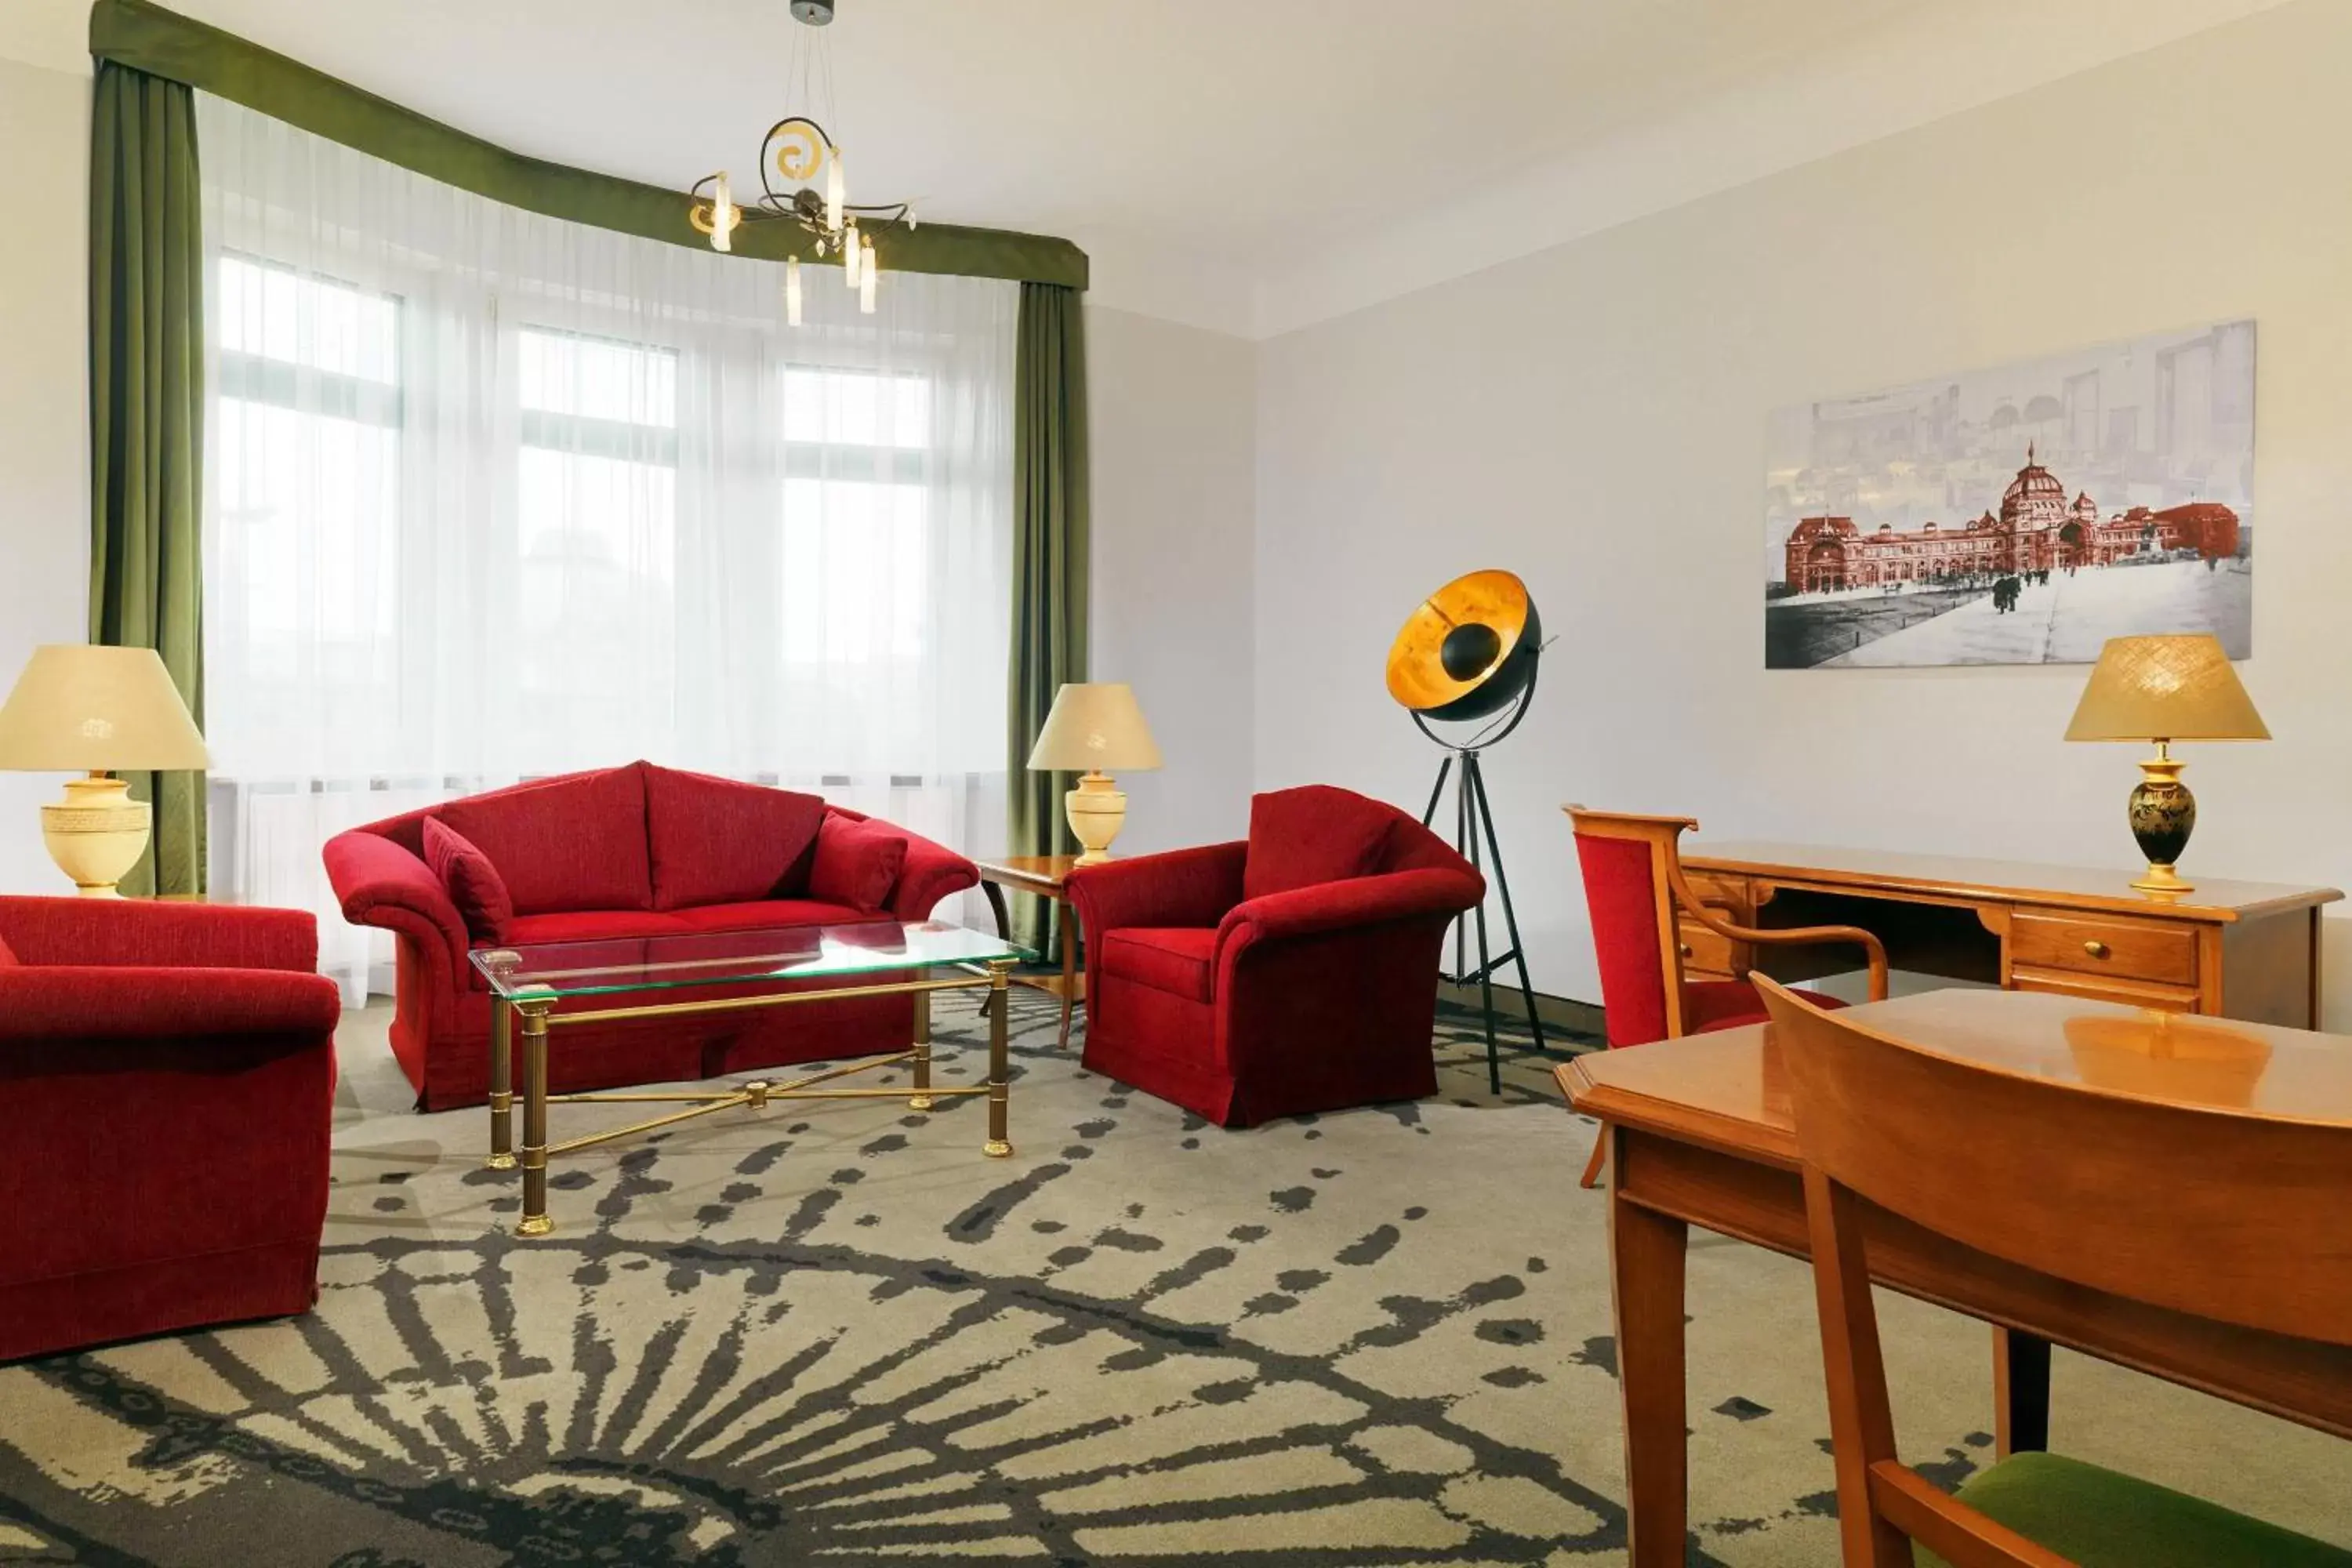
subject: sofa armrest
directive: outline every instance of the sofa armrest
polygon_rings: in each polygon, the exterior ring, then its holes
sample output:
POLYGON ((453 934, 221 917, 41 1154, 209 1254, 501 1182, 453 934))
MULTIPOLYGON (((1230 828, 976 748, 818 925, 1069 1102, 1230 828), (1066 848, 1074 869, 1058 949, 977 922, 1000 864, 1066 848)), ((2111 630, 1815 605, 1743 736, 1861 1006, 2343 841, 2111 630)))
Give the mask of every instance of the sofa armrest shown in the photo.
POLYGON ((1110 931, 1137 927, 1213 927, 1241 901, 1247 843, 1234 841, 1099 863, 1072 869, 1064 884, 1089 942, 1110 931))
POLYGON ((1453 869, 1423 868, 1356 878, 1271 894, 1235 906, 1220 921, 1217 946, 1221 965, 1229 951, 1237 953, 1255 942, 1285 940, 1420 918, 1450 919, 1475 906, 1485 898, 1485 881, 1477 873, 1453 869))
POLYGON ((978 868, 970 859, 920 836, 897 829, 908 840, 906 858, 891 896, 888 911, 902 922, 928 921, 940 900, 979 884, 978 868))
POLYGON ((166 901, 0 897, 0 935, 23 965, 97 966, 131 965, 316 972, 318 952, 315 918, 302 910, 166 901))
POLYGON ((228 1037, 289 1036, 332 1037, 341 1005, 336 984, 323 976, 276 969, 22 965, 0 969, 0 1042, 163 1040, 228 1037))
POLYGON ((443 885, 420 857, 388 837, 359 828, 330 838, 322 851, 325 868, 347 921, 387 929, 427 943, 438 943, 455 973, 462 974, 470 943, 463 920, 443 885))

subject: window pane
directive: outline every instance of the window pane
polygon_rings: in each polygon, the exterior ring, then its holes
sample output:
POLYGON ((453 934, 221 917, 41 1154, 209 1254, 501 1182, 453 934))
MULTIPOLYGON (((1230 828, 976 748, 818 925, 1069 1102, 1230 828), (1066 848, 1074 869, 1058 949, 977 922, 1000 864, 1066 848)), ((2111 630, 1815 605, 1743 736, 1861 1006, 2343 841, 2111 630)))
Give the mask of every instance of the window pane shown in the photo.
POLYGON ((520 398, 522 410, 674 429, 677 424, 677 355, 669 350, 541 329, 526 329, 520 333, 520 398))
POLYGON ((787 666, 919 658, 922 656, 929 583, 928 492, 912 485, 793 479, 785 484, 782 580, 783 657, 787 666))
POLYGON ((389 385, 399 382, 399 300, 339 283, 299 276, 291 269, 230 256, 218 263, 218 344, 223 353, 245 354, 389 385))
POLYGON ((788 442, 919 448, 929 446, 930 385, 924 378, 908 375, 892 376, 808 368, 791 368, 784 374, 784 434, 788 442))

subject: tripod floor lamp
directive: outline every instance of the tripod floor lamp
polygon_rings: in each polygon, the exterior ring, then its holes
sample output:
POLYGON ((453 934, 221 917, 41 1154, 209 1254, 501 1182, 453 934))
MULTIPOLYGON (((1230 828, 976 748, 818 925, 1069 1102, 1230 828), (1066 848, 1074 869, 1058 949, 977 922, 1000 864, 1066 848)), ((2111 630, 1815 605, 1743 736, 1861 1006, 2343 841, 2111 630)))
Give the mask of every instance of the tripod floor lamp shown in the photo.
POLYGON ((1490 875, 1500 900, 1509 947, 1500 954, 1491 952, 1484 902, 1455 922, 1453 971, 1441 976, 1456 987, 1476 983, 1480 989, 1492 1093, 1501 1089, 1491 979, 1505 964, 1514 964, 1535 1047, 1541 1051, 1545 1043, 1483 775, 1481 752, 1508 736, 1522 721, 1533 699, 1542 641, 1541 619, 1524 583, 1510 572, 1486 569, 1458 578, 1421 602, 1391 646, 1387 666, 1387 688, 1424 735, 1445 750, 1422 822, 1433 823, 1450 775, 1455 784, 1454 843, 1457 851, 1490 875), (1477 724, 1458 737, 1439 733, 1432 722, 1477 724), (1473 970, 1467 957, 1468 937, 1475 926, 1478 963, 1473 970))

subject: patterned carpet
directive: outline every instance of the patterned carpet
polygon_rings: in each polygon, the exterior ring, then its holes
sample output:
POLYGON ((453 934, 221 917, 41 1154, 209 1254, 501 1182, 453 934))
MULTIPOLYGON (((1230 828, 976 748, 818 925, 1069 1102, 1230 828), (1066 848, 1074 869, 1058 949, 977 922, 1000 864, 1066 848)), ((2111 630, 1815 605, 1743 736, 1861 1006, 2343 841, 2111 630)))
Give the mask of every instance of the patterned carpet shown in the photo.
MULTIPOLYGON (((1500 1100, 1488 1098, 1475 1025, 1450 1012, 1439 1029, 1444 1087, 1436 1100, 1225 1132, 1093 1075, 1054 1048, 1051 1003, 1017 993, 1013 1161, 981 1159, 981 1105, 953 1099, 927 1119, 891 1100, 772 1108, 558 1163, 553 1237, 513 1240, 511 1182, 476 1168, 482 1114, 412 1115, 383 1048, 381 1008, 351 1019, 321 1301, 313 1315, 0 1369, 0 1563, 258 1568, 962 1563, 1319 1568, 1380 1564, 1549 1564, 1620 1559, 1624 1544, 1602 1199, 1573 1185, 1594 1132, 1557 1103, 1543 1061, 1517 1058, 1500 1100)), ((1836 1554, 1809 1278, 1800 1267, 1730 1242, 1701 1241, 1691 1264, 1694 1561, 1731 1564, 1828 1563, 1836 1554)), ((2338 1538, 2347 1533, 2345 1447, 2062 1356, 2060 1444, 2338 1538)), ((1906 1446, 1947 1479, 1968 1473, 1988 1451, 1984 1331, 1924 1307, 1889 1302, 1886 1323, 1906 1446)), ((976 1019, 941 1007, 944 1078, 977 1073, 976 1019)), ((560 1110, 558 1134, 594 1122, 560 1110)))

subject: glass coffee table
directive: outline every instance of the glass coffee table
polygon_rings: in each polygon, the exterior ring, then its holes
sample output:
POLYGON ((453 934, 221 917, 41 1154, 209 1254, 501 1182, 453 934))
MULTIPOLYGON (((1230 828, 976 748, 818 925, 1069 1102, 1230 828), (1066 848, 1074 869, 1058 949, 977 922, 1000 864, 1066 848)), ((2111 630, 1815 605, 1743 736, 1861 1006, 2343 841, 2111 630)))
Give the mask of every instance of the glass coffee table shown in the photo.
POLYGON ((1008 942, 944 922, 882 922, 543 943, 474 951, 470 959, 492 989, 489 1166, 521 1171, 523 1193, 519 1234, 542 1237, 553 1228, 547 1209, 547 1168, 550 1158, 738 1107, 761 1109, 773 1100, 904 1098, 917 1110, 929 1110, 939 1097, 988 1097, 987 1156, 1008 1157, 1007 996, 1012 971, 1033 954, 1008 942), (784 1080, 759 1078, 698 1089, 548 1093, 550 1032, 583 1025, 892 994, 916 998, 912 1047, 784 1080), (988 1077, 983 1086, 940 1087, 932 1085, 928 1001, 934 991, 983 989, 990 1027, 988 1077), (547 1110, 552 1103, 678 1103, 686 1107, 643 1121, 550 1144, 547 1110), (816 1088, 835 1079, 904 1064, 911 1067, 911 1088, 816 1088), (522 1136, 519 1151, 512 1142, 512 1045, 515 1018, 521 1019, 522 1136))

